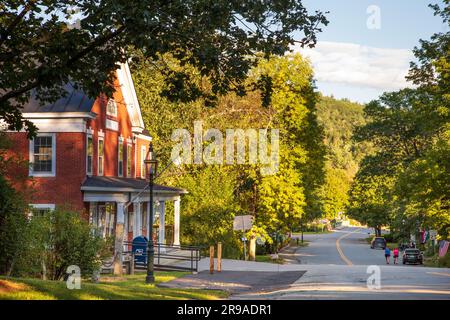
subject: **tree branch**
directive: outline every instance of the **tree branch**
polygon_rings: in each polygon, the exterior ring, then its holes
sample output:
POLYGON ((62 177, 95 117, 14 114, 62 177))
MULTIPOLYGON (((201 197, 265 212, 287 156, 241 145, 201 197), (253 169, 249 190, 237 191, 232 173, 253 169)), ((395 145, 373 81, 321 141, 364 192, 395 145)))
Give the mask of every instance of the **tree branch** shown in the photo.
MULTIPOLYGON (((85 56, 89 53, 95 48, 104 44, 118 35, 124 31, 127 28, 123 25, 117 29, 117 30, 106 36, 100 37, 96 39, 89 45, 71 58, 65 63, 67 67, 69 67, 85 56)), ((36 80, 23 87, 16 90, 9 91, 0 97, 0 104, 5 102, 10 99, 14 98, 37 87, 41 82, 41 80, 37 79, 36 80)))
POLYGON ((11 23, 7 28, 4 33, 0 34, 0 46, 1 46, 8 36, 13 30, 21 21, 26 14, 31 10, 34 5, 36 1, 37 0, 30 0, 30 1, 24 8, 20 13, 11 23))

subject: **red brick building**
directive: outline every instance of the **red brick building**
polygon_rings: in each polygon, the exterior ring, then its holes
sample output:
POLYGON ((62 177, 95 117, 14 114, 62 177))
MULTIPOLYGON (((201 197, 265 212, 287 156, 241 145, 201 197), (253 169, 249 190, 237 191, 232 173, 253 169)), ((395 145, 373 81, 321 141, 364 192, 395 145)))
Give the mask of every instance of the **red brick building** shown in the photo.
MULTIPOLYGON (((90 221, 104 236, 117 235, 129 240, 139 235, 148 236, 147 227, 149 220, 149 190, 142 192, 146 185, 144 160, 148 151, 151 138, 145 128, 128 65, 123 63, 118 71, 115 83, 117 88, 111 100, 103 96, 94 100, 87 97, 84 93, 74 89, 69 83, 66 87, 67 95, 51 105, 41 106, 33 97, 23 109, 24 117, 32 121, 39 128, 38 135, 32 140, 28 140, 25 132, 10 132, 9 134, 14 143, 13 151, 30 161, 29 175, 33 184, 30 206, 40 210, 50 210, 58 206, 67 206, 85 213, 90 221)), ((168 201, 174 201, 174 220, 172 236, 168 241, 179 245, 180 195, 187 192, 179 189, 156 185, 154 192, 155 224, 159 225, 158 242, 166 242, 165 231, 165 206, 168 201)))

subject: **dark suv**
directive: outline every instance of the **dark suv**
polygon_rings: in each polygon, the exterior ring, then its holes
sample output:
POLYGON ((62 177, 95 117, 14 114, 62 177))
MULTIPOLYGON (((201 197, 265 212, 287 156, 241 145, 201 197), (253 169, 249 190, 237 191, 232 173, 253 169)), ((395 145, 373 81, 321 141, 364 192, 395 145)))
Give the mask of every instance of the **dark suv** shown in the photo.
POLYGON ((423 257, 421 251, 418 249, 408 248, 410 249, 405 249, 405 251, 403 253, 402 260, 403 264, 409 263, 422 264, 423 264, 423 257))
POLYGON ((383 249, 383 251, 386 247, 386 240, 382 237, 374 237, 371 242, 371 249, 383 249))

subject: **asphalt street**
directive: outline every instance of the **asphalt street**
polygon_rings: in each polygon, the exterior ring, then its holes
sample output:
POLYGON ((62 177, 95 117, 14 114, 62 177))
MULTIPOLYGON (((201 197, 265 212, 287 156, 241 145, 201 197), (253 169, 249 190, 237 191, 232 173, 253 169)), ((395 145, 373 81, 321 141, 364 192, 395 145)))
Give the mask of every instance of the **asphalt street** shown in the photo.
POLYGON ((368 237, 369 229, 349 227, 326 234, 308 234, 303 238, 310 243, 307 247, 288 248, 283 254, 286 264, 267 263, 224 259, 222 263, 223 273, 209 274, 209 259, 200 260, 198 275, 190 275, 185 278, 180 278, 164 284, 170 287, 222 289, 231 291, 230 299, 332 299, 359 300, 363 299, 374 300, 380 299, 415 300, 438 299, 450 300, 450 268, 431 268, 418 265, 394 265, 386 265, 383 250, 370 249, 369 245, 364 239, 368 237))
POLYGON ((297 250, 296 256, 300 264, 313 264, 344 265, 348 264, 359 265, 385 265, 384 250, 372 250, 364 239, 371 236, 371 230, 366 228, 352 228, 346 228, 325 234, 304 234, 304 240, 309 242, 308 246, 297 250), (339 250, 336 243, 338 241, 339 250))

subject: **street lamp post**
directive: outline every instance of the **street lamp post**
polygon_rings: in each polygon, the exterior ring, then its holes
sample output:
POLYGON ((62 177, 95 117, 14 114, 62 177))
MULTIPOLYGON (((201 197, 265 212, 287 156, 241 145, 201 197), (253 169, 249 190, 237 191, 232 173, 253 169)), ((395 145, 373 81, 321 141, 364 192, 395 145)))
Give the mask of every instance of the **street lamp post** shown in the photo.
POLYGON ((156 175, 158 163, 155 156, 153 152, 153 148, 152 144, 150 144, 148 153, 144 162, 146 166, 147 173, 149 177, 149 185, 150 201, 149 203, 150 207, 149 236, 147 248, 147 270, 146 283, 154 283, 155 280, 154 275, 154 258, 155 250, 154 252, 153 231, 154 210, 153 203, 153 194, 154 178, 156 175))

